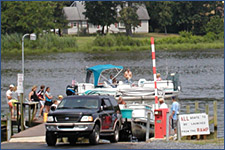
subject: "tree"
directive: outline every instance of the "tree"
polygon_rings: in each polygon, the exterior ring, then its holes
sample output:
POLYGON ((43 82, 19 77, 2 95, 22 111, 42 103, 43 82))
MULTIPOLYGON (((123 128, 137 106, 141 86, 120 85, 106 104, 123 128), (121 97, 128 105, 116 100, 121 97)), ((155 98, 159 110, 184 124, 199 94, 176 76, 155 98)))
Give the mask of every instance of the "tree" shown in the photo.
POLYGON ((137 3, 127 2, 124 3, 129 5, 127 6, 122 6, 124 5, 122 2, 121 7, 122 8, 119 13, 121 15, 118 17, 118 21, 122 23, 124 23, 126 31, 126 35, 128 36, 132 35, 132 28, 138 27, 139 23, 140 23, 138 19, 137 10, 137 3))
POLYGON ((86 0, 85 5, 86 12, 84 12, 85 17, 88 18, 89 22, 93 24, 94 25, 98 25, 102 26, 102 34, 104 34, 104 29, 106 25, 108 30, 108 26, 116 22, 117 12, 116 13, 116 8, 118 4, 118 2, 112 1, 87 1, 86 0))
POLYGON ((165 1, 160 3, 162 5, 159 5, 159 12, 160 10, 159 15, 158 21, 160 25, 164 28, 165 34, 167 34, 167 26, 172 24, 172 16, 173 14, 171 10, 170 3, 172 3, 168 1, 165 1))
MULTIPOLYGON (((55 26, 54 30, 57 29, 59 29, 59 32, 58 32, 61 37, 61 29, 64 28, 64 29, 69 27, 67 26, 68 22, 66 19, 64 14, 63 13, 63 7, 66 5, 68 5, 68 2, 62 1, 57 1, 56 3, 55 1, 54 14, 53 12, 54 20, 54 24, 55 22, 54 28, 55 26)), ((55 34, 55 31, 54 32, 55 34)))
POLYGON ((207 33, 211 32, 217 34, 218 34, 224 31, 224 23, 222 19, 218 16, 213 16, 209 22, 207 23, 205 29, 206 27, 206 31, 207 33))
POLYGON ((2 14, 2 18, 1 22, 2 28, 1 30, 3 34, 6 33, 30 33, 34 32, 38 34, 39 33, 43 32, 43 30, 48 31, 50 31, 50 29, 61 28, 65 26, 65 18, 63 18, 63 14, 62 9, 63 5, 59 2, 47 1, 25 1, 27 2, 19 1, 3 1, 2 4, 1 10, 2 14))

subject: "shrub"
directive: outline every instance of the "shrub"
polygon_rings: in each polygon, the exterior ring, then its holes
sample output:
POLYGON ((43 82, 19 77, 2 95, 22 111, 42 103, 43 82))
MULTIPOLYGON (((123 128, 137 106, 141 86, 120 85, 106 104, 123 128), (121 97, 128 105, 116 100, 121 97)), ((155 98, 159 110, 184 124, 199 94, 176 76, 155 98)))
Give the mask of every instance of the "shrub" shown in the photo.
POLYGON ((191 37, 192 35, 192 33, 190 32, 184 31, 180 31, 179 34, 181 37, 191 37))
MULTIPOLYGON (((36 41, 32 41, 27 38, 26 37, 24 42, 25 48, 34 49, 54 49, 55 52, 55 49, 60 49, 62 50, 66 48, 77 48, 77 45, 76 38, 72 37, 59 37, 58 35, 50 34, 45 34, 43 35, 39 35, 39 36, 36 41)), ((2 35, 1 42, 2 43, 1 48, 3 50, 9 50, 16 49, 20 50, 21 48, 22 42, 21 44, 22 38, 22 34, 20 34, 14 33, 16 34, 7 35, 9 34, 2 35)))

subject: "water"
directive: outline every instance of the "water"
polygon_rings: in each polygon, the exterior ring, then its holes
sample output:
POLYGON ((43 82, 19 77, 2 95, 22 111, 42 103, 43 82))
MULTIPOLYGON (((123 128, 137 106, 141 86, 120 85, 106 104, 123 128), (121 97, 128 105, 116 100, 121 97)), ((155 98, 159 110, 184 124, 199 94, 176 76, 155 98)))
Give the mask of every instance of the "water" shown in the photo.
MULTIPOLYGON (((33 55, 25 56, 25 95, 27 99, 29 91, 30 93, 32 85, 39 85, 43 84, 51 88, 51 93, 56 97, 60 94, 65 95, 66 86, 71 83, 73 78, 80 82, 84 82, 86 73, 85 68, 100 64, 106 64, 121 65, 125 67, 125 69, 129 67, 133 74, 133 80, 137 80, 141 78, 144 78, 148 80, 153 80, 152 68, 151 51, 141 51, 139 52, 117 52, 95 53, 71 53, 43 54, 39 56, 33 55)), ((191 105, 191 111, 194 112, 194 105, 195 101, 199 102, 200 111, 204 112, 206 102, 210 107, 210 115, 213 114, 212 104, 214 100, 218 100, 218 119, 219 137, 224 137, 224 58, 224 50, 200 50, 192 51, 156 51, 156 60, 157 72, 161 73, 162 78, 166 78, 167 72, 178 72, 180 76, 180 80, 182 85, 182 93, 180 93, 179 97, 181 105, 181 112, 185 112, 186 105, 191 105)), ((21 55, 15 57, 7 56, 2 56, 1 65, 1 112, 8 112, 8 106, 6 102, 5 93, 11 83, 16 85, 17 79, 17 73, 21 73, 21 55)))

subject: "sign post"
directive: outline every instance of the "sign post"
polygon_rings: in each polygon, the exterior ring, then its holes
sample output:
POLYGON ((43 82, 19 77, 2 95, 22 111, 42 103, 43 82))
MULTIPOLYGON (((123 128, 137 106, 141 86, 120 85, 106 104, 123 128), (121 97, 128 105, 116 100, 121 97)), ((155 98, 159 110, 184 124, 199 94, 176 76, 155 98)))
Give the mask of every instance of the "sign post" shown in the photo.
POLYGON ((18 89, 17 90, 19 94, 20 92, 20 105, 21 119, 21 131, 25 130, 24 129, 24 118, 23 103, 23 92, 24 94, 23 90, 24 91, 23 87, 24 75, 22 74, 18 74, 17 79, 17 83, 18 89))

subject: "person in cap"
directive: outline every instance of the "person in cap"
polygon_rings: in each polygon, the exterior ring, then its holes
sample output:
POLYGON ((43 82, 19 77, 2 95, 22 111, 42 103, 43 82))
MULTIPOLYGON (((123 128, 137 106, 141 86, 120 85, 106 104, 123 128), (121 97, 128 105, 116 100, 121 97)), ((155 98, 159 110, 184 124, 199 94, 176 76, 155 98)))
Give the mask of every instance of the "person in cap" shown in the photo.
POLYGON ((58 97, 57 104, 58 104, 62 101, 63 97, 64 96, 60 95, 58 97))
POLYGON ((164 108, 168 108, 167 104, 165 103, 163 98, 159 98, 160 107, 158 107, 163 109, 164 108))
POLYGON ((158 74, 156 75, 157 79, 155 80, 160 81, 162 80, 161 77, 160 73, 156 73, 158 74))
POLYGON ((14 85, 12 83, 9 87, 9 88, 6 93, 6 96, 7 102, 9 106, 11 114, 11 118, 15 119, 13 118, 15 118, 14 113, 15 110, 16 112, 16 107, 15 102, 18 102, 18 100, 14 99, 13 96, 14 85))
POLYGON ((177 116, 179 113, 180 108, 179 104, 176 100, 176 97, 174 96, 173 95, 172 100, 171 114, 170 118, 172 119, 172 129, 174 130, 175 136, 174 134, 175 138, 177 134, 177 123, 178 117, 177 116))

